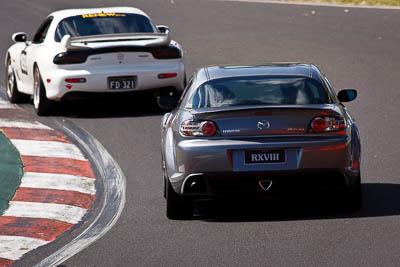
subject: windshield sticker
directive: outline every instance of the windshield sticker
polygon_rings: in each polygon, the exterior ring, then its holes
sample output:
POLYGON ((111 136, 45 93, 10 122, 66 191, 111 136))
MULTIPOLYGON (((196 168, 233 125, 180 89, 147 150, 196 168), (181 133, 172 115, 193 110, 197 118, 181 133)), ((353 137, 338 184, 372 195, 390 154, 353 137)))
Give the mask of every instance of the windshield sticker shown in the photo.
POLYGON ((96 13, 92 14, 84 14, 83 13, 82 18, 89 18, 106 17, 122 17, 126 16, 126 14, 116 13, 96 13))

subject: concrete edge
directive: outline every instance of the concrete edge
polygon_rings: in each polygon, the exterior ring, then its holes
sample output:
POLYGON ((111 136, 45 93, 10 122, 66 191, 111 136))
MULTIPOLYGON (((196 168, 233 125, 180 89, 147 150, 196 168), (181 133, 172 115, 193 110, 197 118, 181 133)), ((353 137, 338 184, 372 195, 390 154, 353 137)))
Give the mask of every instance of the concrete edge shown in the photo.
POLYGON ((65 130, 71 137, 78 141, 81 146, 87 151, 96 167, 102 177, 104 184, 104 201, 100 211, 94 221, 85 230, 69 243, 54 253, 43 260, 35 266, 39 267, 50 266, 57 266, 78 253, 100 238, 110 230, 117 221, 121 214, 125 205, 126 185, 126 180, 124 175, 119 166, 112 157, 100 143, 99 141, 92 136, 86 131, 78 127, 69 120, 63 119, 62 123, 56 120, 55 123, 65 130))

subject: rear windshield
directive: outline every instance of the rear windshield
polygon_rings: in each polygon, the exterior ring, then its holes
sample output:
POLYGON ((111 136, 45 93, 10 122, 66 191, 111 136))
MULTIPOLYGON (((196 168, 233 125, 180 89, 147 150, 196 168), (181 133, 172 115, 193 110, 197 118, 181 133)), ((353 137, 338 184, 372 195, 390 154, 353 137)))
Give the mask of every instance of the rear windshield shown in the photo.
POLYGON ((97 13, 95 14, 89 14, 70 17, 64 19, 57 25, 55 36, 55 41, 59 43, 64 35, 70 35, 71 37, 84 36, 108 34, 129 33, 152 33, 156 31, 154 26, 148 18, 142 15, 135 14, 115 13, 97 13))
POLYGON ((304 77, 259 77, 238 77, 217 79, 205 83, 198 87, 186 106, 189 108, 210 108, 236 106, 251 105, 290 105, 313 104, 318 104, 331 103, 328 95, 322 84, 315 80, 304 77))

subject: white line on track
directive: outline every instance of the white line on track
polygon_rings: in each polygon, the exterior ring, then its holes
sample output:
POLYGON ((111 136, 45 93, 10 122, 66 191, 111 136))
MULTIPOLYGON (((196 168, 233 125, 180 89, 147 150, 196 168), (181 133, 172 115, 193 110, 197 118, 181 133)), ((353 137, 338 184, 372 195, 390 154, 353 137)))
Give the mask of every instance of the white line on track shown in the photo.
POLYGON ((4 212, 3 216, 25 217, 32 218, 40 218, 51 219, 65 222, 73 224, 76 224, 80 221, 87 211, 86 209, 68 205, 48 203, 25 202, 15 201, 10 201, 10 205, 8 209, 4 212))
POLYGON ((239 2, 260 3, 276 4, 289 5, 294 5, 313 6, 332 7, 349 8, 353 8, 374 9, 381 9, 396 10, 400 10, 400 7, 394 6, 369 6, 357 5, 349 4, 331 3, 327 3, 305 2, 289 1, 269 0, 219 0, 217 1, 234 2, 239 2))
POLYGON ((20 187, 38 188, 47 189, 61 190, 74 191, 83 193, 88 194, 95 195, 96 192, 95 187, 95 179, 78 176, 62 174, 45 173, 25 172, 22 178, 20 187))
POLYGON ((8 236, 0 235, 0 258, 3 258, 11 260, 17 260, 21 257, 26 253, 36 248, 44 245, 49 242, 44 240, 34 238, 17 236, 8 236))
POLYGON ((14 108, 15 110, 16 106, 15 105, 10 103, 10 102, 6 100, 0 99, 0 108, 14 108))
POLYGON ((0 119, 0 127, 7 127, 18 128, 37 129, 42 129, 49 130, 52 129, 47 126, 36 121, 20 121, 5 119, 0 119))
POLYGON ((104 200, 100 211, 95 219, 88 228, 85 229, 82 233, 69 243, 57 251, 40 262, 34 267, 50 267, 59 265, 87 247, 103 236, 114 226, 121 214, 125 205, 126 185, 126 179, 121 169, 112 157, 102 145, 97 140, 84 130, 76 126, 71 122, 67 120, 62 123, 57 122, 77 140, 94 159, 94 163, 99 171, 104 183, 104 200))
POLYGON ((80 160, 86 160, 80 150, 73 144, 66 143, 53 141, 45 141, 27 140, 11 139, 12 144, 15 146, 22 156, 34 156, 43 157, 66 158, 80 160))
MULTIPOLYGON (((87 213, 87 209, 69 205, 23 201, 10 201, 8 209, 4 211, 3 216, 26 218, 48 219, 56 221, 60 221, 72 224, 78 224, 87 213)), ((94 195, 96 194, 95 183, 95 179, 80 176, 59 174, 27 172, 23 175, 20 187, 38 188, 56 190, 63 190, 79 192, 94 195)), ((75 145, 62 142, 12 139, 10 140, 17 149, 21 155, 82 160, 87 161, 80 150, 75 145)), ((12 260, 18 260, 26 253, 50 242, 45 240, 29 237, 0 235, 0 258, 12 260)), ((53 129, 37 121, 25 120, 13 120, 5 118, 0 118, 0 127, 17 128, 22 128, 36 130, 51 130, 53 129)), ((0 117, 4 109, 17 109, 18 107, 10 103, 2 98, 4 92, 0 92, 0 117)))

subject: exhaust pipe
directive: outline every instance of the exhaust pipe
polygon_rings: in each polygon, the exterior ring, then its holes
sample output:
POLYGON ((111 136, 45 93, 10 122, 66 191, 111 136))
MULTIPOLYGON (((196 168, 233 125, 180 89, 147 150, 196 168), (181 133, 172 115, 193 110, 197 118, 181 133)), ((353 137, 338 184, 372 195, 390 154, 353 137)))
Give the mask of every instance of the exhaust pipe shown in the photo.
POLYGON ((187 178, 184 182, 182 190, 182 193, 206 193, 207 189, 206 184, 202 176, 197 175, 193 175, 193 176, 187 178))
POLYGON ((259 186, 266 192, 270 189, 273 183, 273 181, 271 180, 260 180, 259 182, 259 186))

